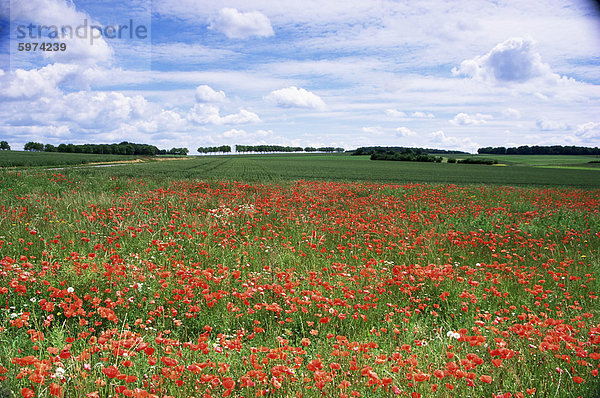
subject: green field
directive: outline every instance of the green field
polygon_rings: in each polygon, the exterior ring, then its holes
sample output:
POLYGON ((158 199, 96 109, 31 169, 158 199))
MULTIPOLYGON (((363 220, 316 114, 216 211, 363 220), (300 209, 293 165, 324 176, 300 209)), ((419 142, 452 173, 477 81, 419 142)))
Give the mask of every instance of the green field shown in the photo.
POLYGON ((141 156, 121 155, 110 155, 94 154, 72 153, 42 152, 16 151, 0 151, 0 167, 26 167, 49 166, 57 166, 76 165, 92 163, 103 163, 134 160, 138 158, 142 158, 141 156))
MULTIPOLYGON (((372 161, 366 156, 350 156, 346 154, 272 154, 263 155, 196 156, 172 161, 157 162, 154 157, 142 162, 107 168, 86 167, 71 171, 65 170, 60 173, 75 172, 79 175, 108 175, 157 179, 184 178, 188 179, 273 182, 296 180, 323 180, 404 183, 412 182, 431 183, 559 186, 600 187, 600 165, 588 162, 596 158, 583 156, 492 156, 507 166, 472 165, 462 164, 372 161)), ((94 162, 105 163, 137 159, 131 156, 44 153, 15 152, 0 152, 0 165, 9 165, 21 162, 20 166, 42 166, 77 165, 94 162), (24 157, 16 159, 15 154, 24 157)))
POLYGON ((550 169, 519 165, 499 166, 435 163, 370 161, 368 157, 341 155, 239 155, 237 156, 215 156, 195 157, 175 162, 160 162, 126 165, 103 170, 97 169, 81 169, 77 172, 92 175, 99 173, 105 173, 116 176, 161 178, 189 178, 205 180, 224 180, 273 182, 295 180, 321 180, 408 183, 409 182, 462 184, 531 185, 593 187, 600 187, 600 173, 594 170, 550 169))
POLYGON ((479 157, 483 157, 496 159, 501 163, 512 165, 528 166, 550 168, 558 168, 589 169, 596 170, 600 169, 600 163, 588 163, 591 162, 600 162, 600 157, 595 156, 571 155, 476 155, 479 157))

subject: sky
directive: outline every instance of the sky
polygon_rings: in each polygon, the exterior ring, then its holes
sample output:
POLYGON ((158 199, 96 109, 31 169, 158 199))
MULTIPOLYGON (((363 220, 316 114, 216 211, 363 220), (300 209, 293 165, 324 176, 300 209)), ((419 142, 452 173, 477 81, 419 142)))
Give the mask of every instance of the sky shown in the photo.
POLYGON ((407 146, 473 151, 486 146, 552 145, 600 146, 600 10, 595 2, 543 0, 511 1, 268 0, 136 0, 124 2, 97 0, 0 0, 0 137, 18 151, 29 141, 53 144, 111 143, 125 141, 155 145, 160 148, 187 147, 192 155, 202 146, 263 144, 355 148, 362 146, 407 146), (48 42, 65 45, 64 51, 33 50, 33 46, 48 42))

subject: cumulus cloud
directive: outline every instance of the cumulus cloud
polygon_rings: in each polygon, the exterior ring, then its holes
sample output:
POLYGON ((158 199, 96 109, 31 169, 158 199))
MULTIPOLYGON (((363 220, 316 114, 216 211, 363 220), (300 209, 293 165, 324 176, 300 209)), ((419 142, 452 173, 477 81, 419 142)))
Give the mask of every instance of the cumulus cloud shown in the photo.
POLYGON ((274 32, 270 22, 269 18, 260 12, 256 11, 246 12, 241 12, 234 8, 224 8, 219 11, 218 15, 213 18, 208 28, 215 31, 225 34, 228 38, 245 39, 253 36, 262 37, 274 36, 274 32))
POLYGON ((502 113, 503 116, 508 119, 519 119, 521 116, 521 114, 517 109, 511 108, 510 107, 503 110, 502 113))
POLYGON ((51 64, 39 69, 34 69, 28 70, 18 69, 13 72, 3 73, 0 77, 0 94, 6 99, 12 99, 16 100, 23 99, 36 99, 42 96, 53 96, 60 95, 62 92, 58 86, 68 78, 72 77, 79 72, 79 67, 71 64, 51 64))
MULTIPOLYGON (((38 0, 34 2, 28 1, 11 1, 10 14, 12 21, 25 21, 41 26, 70 26, 74 29, 82 25, 86 22, 88 26, 101 24, 91 18, 87 13, 77 10, 73 3, 62 0, 38 0)), ((102 62, 109 62, 112 58, 113 53, 112 49, 102 37, 95 38, 92 42, 89 38, 89 29, 85 38, 74 35, 72 38, 60 35, 54 40, 67 43, 67 51, 49 52, 42 52, 43 56, 57 62, 67 63, 71 62, 81 65, 102 62)))
POLYGON ((99 126, 110 129, 118 127, 122 123, 145 118, 151 115, 150 105, 143 97, 138 95, 132 97, 126 96, 119 92, 93 92, 81 91, 79 92, 71 93, 64 96, 64 104, 62 118, 75 122, 79 127, 95 129, 99 126))
POLYGON ((397 118, 403 118, 407 117, 407 114, 405 112, 394 109, 387 109, 385 112, 385 113, 388 117, 397 118))
POLYGON ((464 138, 460 138, 452 136, 447 136, 444 131, 441 130, 433 132, 429 135, 429 142, 433 145, 441 148, 450 149, 456 149, 466 151, 474 154, 479 147, 479 143, 474 142, 468 137, 464 138))
POLYGON ((396 129, 396 135, 400 137, 407 137, 416 136, 417 134, 416 132, 409 129, 405 127, 400 127, 396 129))
POLYGON ((323 100, 317 95, 303 88, 298 88, 294 86, 273 91, 264 99, 280 107, 287 108, 295 107, 300 108, 305 108, 319 110, 324 110, 326 106, 323 100))
POLYGON ((501 83, 524 82, 535 78, 544 77, 554 79, 560 79, 560 76, 552 72, 549 65, 542 62, 540 54, 534 48, 534 44, 533 40, 527 38, 515 37, 498 44, 487 54, 463 61, 458 68, 453 68, 452 73, 454 76, 462 75, 481 80, 493 81, 501 83))
POLYGON ((474 125, 485 124, 487 120, 492 118, 492 116, 487 114, 482 114, 478 113, 474 115, 470 115, 466 113, 461 112, 456 115, 450 122, 454 125, 474 125))
POLYGON ((198 103, 197 102, 187 115, 188 120, 198 124, 204 125, 208 124, 221 125, 245 124, 261 122, 261 120, 257 114, 246 110, 242 109, 237 113, 224 116, 220 116, 220 111, 217 106, 198 103))
POLYGON ((536 121, 536 125, 538 129, 543 131, 566 130, 570 130, 570 127, 565 123, 558 121, 551 120, 545 119, 540 119, 536 121))
POLYGON ((578 125, 576 131, 576 135, 580 137, 585 140, 594 139, 600 139, 600 122, 589 122, 582 124, 578 125))
POLYGON ((196 88, 195 95, 196 101, 202 103, 207 103, 224 102, 226 99, 226 94, 222 91, 217 91, 213 90, 210 86, 206 85, 201 85, 196 88))

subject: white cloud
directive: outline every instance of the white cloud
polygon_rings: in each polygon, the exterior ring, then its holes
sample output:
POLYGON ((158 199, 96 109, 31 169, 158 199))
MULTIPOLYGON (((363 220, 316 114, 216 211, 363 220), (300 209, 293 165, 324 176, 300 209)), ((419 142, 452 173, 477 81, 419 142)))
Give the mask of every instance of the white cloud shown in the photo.
POLYGON ((456 115, 450 122, 454 125, 474 125, 485 124, 487 120, 492 118, 492 115, 482 114, 478 113, 474 115, 470 115, 466 113, 461 112, 456 115))
POLYGON ((409 129, 405 127, 400 127, 395 130, 397 131, 396 135, 400 137, 407 137, 416 136, 417 134, 416 132, 409 129))
POLYGON ((242 129, 231 129, 224 132, 222 136, 226 138, 261 138, 270 137, 274 136, 274 132, 271 130, 265 130, 261 129, 257 130, 253 133, 250 133, 242 129))
MULTIPOLYGON (((34 2, 28 1, 11 1, 10 15, 12 21, 26 21, 30 24, 41 26, 69 26, 75 29, 87 23, 88 26, 101 25, 85 12, 77 10, 73 3, 62 0, 38 0, 34 2)), ((56 62, 66 63, 71 62, 80 65, 94 64, 100 62, 107 62, 111 61, 113 53, 112 49, 102 36, 91 40, 91 28, 87 28, 85 38, 74 35, 71 39, 67 36, 63 37, 59 34, 55 41, 64 42, 67 46, 67 51, 44 51, 41 55, 56 62)), ((44 39, 39 37, 38 41, 44 39)))
POLYGON ((226 131, 221 135, 226 138, 233 138, 242 137, 246 137, 248 133, 245 130, 241 129, 231 129, 226 131))
POLYGON ((503 110, 502 113, 503 116, 508 119, 519 119, 521 116, 521 114, 517 109, 511 108, 510 107, 503 110))
POLYGON ((241 12, 234 8, 224 8, 219 11, 218 15, 213 18, 208 28, 225 34, 228 38, 245 39, 253 36, 262 37, 274 36, 274 32, 268 17, 258 11, 245 12, 241 12))
POLYGON ((34 69, 28 70, 18 69, 13 72, 3 73, 0 77, 0 93, 4 97, 10 99, 36 99, 41 96, 55 96, 62 93, 58 86, 68 78, 79 72, 79 68, 75 65, 67 64, 51 64, 39 69, 34 69))
POLYGON ((242 109, 237 113, 224 116, 220 116, 220 111, 217 106, 198 103, 189 111, 187 116, 188 120, 201 125, 209 124, 220 125, 227 125, 242 124, 257 123, 261 121, 258 115, 255 113, 242 109))
POLYGON ((387 109, 385 112, 386 115, 393 118, 406 118, 407 116, 407 114, 405 112, 394 109, 387 109))
POLYGON ((578 125, 576 131, 576 135, 586 140, 596 139, 600 139, 600 122, 590 122, 578 125))
POLYGON ((480 56, 461 62, 460 67, 452 70, 453 75, 463 75, 480 80, 493 81, 501 83, 506 82, 524 82, 535 78, 544 77, 554 80, 560 79, 560 76, 552 72, 549 65, 542 62, 540 54, 534 48, 534 44, 533 40, 527 38, 515 37, 498 44, 487 54, 480 56))
POLYGON ((551 120, 545 119, 540 119, 536 121, 536 125, 538 129, 543 131, 564 130, 570 130, 570 127, 565 123, 558 121, 551 120))
POLYGON ((213 90, 210 86, 206 85, 201 85, 196 88, 195 95, 196 101, 201 103, 205 103, 224 102, 226 99, 226 95, 222 90, 218 91, 213 90))
POLYGON ((474 142, 468 137, 464 138, 460 138, 452 136, 447 136, 441 129, 430 134, 429 139, 430 143, 434 146, 447 149, 456 149, 473 153, 481 146, 475 142, 474 142))
POLYGON ((419 111, 416 111, 411 114, 412 117, 419 118, 433 118, 435 117, 432 113, 428 113, 419 111))
POLYGON ((383 135, 385 134, 384 131, 381 126, 371 126, 369 127, 363 127, 361 130, 365 133, 372 135, 383 135))
POLYGON ((317 95, 303 88, 298 88, 294 86, 273 91, 264 99, 280 107, 287 108, 293 107, 314 109, 317 110, 324 110, 326 106, 323 100, 317 95))

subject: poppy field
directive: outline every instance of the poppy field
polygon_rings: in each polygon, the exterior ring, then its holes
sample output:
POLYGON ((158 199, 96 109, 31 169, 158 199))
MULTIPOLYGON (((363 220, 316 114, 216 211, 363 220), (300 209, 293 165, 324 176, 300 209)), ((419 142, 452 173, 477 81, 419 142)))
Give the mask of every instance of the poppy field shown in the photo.
POLYGON ((0 172, 0 397, 586 397, 600 395, 600 317, 598 270, 600 263, 600 190, 596 189, 312 181, 266 182, 205 181, 196 179, 157 180, 104 174, 31 170, 0 172))

